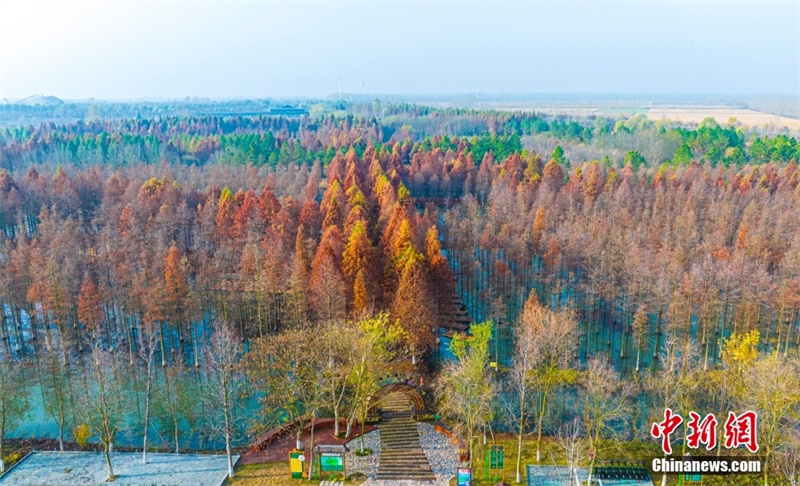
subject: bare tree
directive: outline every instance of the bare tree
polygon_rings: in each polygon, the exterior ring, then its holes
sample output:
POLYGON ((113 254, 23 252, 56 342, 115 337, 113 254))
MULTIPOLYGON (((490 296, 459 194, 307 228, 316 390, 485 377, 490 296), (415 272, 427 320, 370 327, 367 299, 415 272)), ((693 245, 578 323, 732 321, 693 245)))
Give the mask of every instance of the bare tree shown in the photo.
POLYGON ((521 460, 523 439, 531 413, 529 407, 533 392, 532 374, 538 360, 540 351, 540 341, 534 330, 536 323, 533 317, 534 307, 541 307, 535 300, 535 290, 532 290, 523 314, 515 329, 515 351, 507 377, 506 383, 509 389, 503 396, 513 395, 514 399, 504 402, 505 415, 513 422, 512 427, 517 429, 517 459, 515 469, 515 479, 516 483, 521 483, 521 460))
POLYGON ((319 348, 316 342, 308 339, 316 330, 306 328, 287 330, 279 334, 253 340, 246 358, 245 366, 254 385, 261 393, 261 404, 268 421, 273 425, 285 424, 294 429, 297 437, 298 445, 305 425, 313 422, 317 412, 327 401, 327 388, 325 378, 329 361, 327 352, 319 348))
POLYGON ((108 472, 108 480, 112 481, 115 477, 113 471, 111 456, 117 432, 120 430, 123 419, 123 399, 124 391, 113 354, 99 346, 93 348, 87 363, 89 379, 82 402, 87 424, 98 437, 103 445, 108 472))
POLYGON ((55 420, 58 430, 59 451, 64 451, 64 436, 70 414, 69 410, 73 403, 72 380, 72 369, 69 363, 65 364, 61 355, 65 350, 58 353, 53 349, 44 354, 42 361, 41 378, 40 378, 43 397, 43 407, 46 413, 55 420))
MULTIPOLYGON (((334 435, 338 437, 340 433, 340 425, 339 420, 349 392, 351 376, 355 368, 352 349, 353 345, 356 340, 355 325, 342 321, 332 321, 323 327, 318 334, 319 342, 322 352, 327 353, 327 361, 324 374, 327 391, 327 401, 334 414, 334 435)), ((350 431, 348 426, 348 435, 350 431)))
POLYGON ((155 355, 158 345, 158 334, 154 325, 144 325, 139 333, 139 344, 138 349, 140 358, 143 362, 145 367, 145 412, 142 433, 143 446, 142 465, 147 464, 148 434, 150 426, 152 406, 151 408, 154 368, 154 361, 155 355))
POLYGON ((458 336, 454 337, 451 346, 457 360, 446 364, 435 386, 442 414, 458 421, 458 427, 466 436, 470 456, 469 459, 470 467, 473 463, 474 448, 478 430, 485 428, 492 418, 495 387, 488 366, 488 346, 491 333, 491 321, 471 326, 472 336, 464 338, 458 336))
POLYGON ((204 350, 203 362, 206 379, 207 392, 204 396, 206 408, 210 413, 208 424, 212 430, 223 437, 225 442, 228 465, 228 475, 231 479, 234 475, 232 456, 232 441, 235 428, 234 419, 234 412, 236 392, 241 380, 239 363, 242 355, 242 345, 240 339, 229 326, 218 321, 214 326, 214 330, 204 350))
POLYGON ((517 336, 515 354, 512 360, 512 364, 503 383, 507 389, 501 395, 503 410, 503 416, 511 428, 516 429, 517 437, 517 453, 515 482, 520 483, 522 479, 521 472, 521 457, 523 438, 528 428, 528 424, 531 414, 529 407, 533 393, 529 374, 532 367, 533 356, 530 344, 531 339, 525 339, 530 335, 521 331, 523 326, 519 326, 516 331, 517 336))
POLYGON ((3 458, 4 437, 8 429, 18 424, 29 408, 27 381, 22 378, 21 371, 21 364, 15 361, 11 355, 0 353, 0 474, 6 470, 3 458))
POLYGON ((526 332, 530 333, 534 348, 532 368, 530 372, 530 378, 537 393, 537 444, 536 448, 537 462, 541 462, 541 443, 543 422, 547 412, 548 400, 554 387, 577 382, 578 373, 570 367, 573 361, 576 344, 577 326, 577 318, 571 310, 565 310, 556 312, 534 303, 526 306, 521 319, 526 332))
POLYGON ((350 400, 352 404, 348 419, 348 435, 356 415, 361 423, 361 432, 360 441, 361 451, 364 452, 364 430, 367 412, 373 404, 373 398, 379 389, 379 381, 381 377, 391 374, 396 368, 397 363, 396 358, 405 334, 402 327, 391 323, 388 314, 382 313, 377 316, 363 319, 355 324, 356 338, 352 345, 352 350, 354 366, 349 381, 351 392, 350 400))
POLYGON ((556 437, 557 441, 564 453, 569 473, 568 486, 578 485, 575 476, 575 472, 586 451, 585 446, 581 440, 581 424, 579 419, 575 418, 572 422, 564 423, 558 430, 556 437))
POLYGON ((800 435, 796 428, 787 433, 787 439, 784 445, 784 449, 780 452, 776 454, 776 462, 779 470, 785 479, 789 486, 800 486, 800 435))
POLYGON ((781 449, 788 439, 788 435, 796 425, 797 407, 800 402, 800 383, 797 362, 786 358, 779 354, 775 353, 763 357, 744 373, 744 381, 746 393, 740 398, 743 405, 754 408, 758 413, 758 429, 759 451, 764 459, 763 472, 763 485, 767 486, 769 481, 769 466, 775 452, 781 449))
POLYGON ((161 434, 159 429, 170 430, 174 444, 175 454, 181 451, 180 442, 182 429, 181 425, 183 421, 191 428, 196 424, 198 417, 197 408, 198 389, 195 380, 197 376, 189 371, 182 355, 179 353, 168 367, 161 368, 163 373, 163 385, 155 388, 156 395, 153 404, 153 419, 156 431, 168 447, 173 447, 161 434))
POLYGON ((633 394, 630 386, 620 381, 619 374, 601 358, 591 358, 588 363, 587 368, 581 380, 583 421, 589 441, 591 457, 588 482, 590 485, 599 443, 605 433, 616 433, 611 424, 626 420, 629 407, 628 399, 633 394))
MULTIPOLYGON (((660 368, 655 374, 647 376, 644 381, 644 385, 653 398, 653 404, 657 406, 653 411, 653 418, 662 416, 666 408, 675 409, 678 414, 686 417, 691 410, 693 405, 697 403, 697 390, 701 381, 697 378, 701 370, 696 347, 691 341, 670 337, 664 343, 660 368)), ((684 420, 683 424, 685 437, 687 433, 688 421, 684 420)), ((662 474, 662 486, 666 486, 667 474, 662 474)), ((683 441, 683 448, 682 453, 686 453, 686 441, 683 441)))

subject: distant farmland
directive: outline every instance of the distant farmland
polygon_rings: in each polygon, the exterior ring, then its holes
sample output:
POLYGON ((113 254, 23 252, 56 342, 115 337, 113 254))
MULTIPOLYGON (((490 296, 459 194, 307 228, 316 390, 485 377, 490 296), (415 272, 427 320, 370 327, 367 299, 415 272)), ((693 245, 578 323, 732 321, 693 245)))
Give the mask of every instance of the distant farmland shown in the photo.
POLYGON ((711 117, 721 124, 728 123, 730 118, 734 118, 743 125, 753 127, 763 127, 768 126, 777 128, 786 127, 792 130, 800 129, 800 120, 746 109, 726 107, 660 107, 647 110, 647 117, 653 120, 669 119, 681 123, 698 123, 705 118, 711 117))
POLYGON ((531 111, 553 116, 561 115, 580 118, 592 116, 620 117, 641 114, 652 120, 668 120, 687 125, 699 124, 704 118, 711 117, 722 125, 727 124, 734 117, 737 124, 770 132, 779 132, 785 127, 792 131, 800 130, 800 120, 746 108, 742 105, 738 106, 731 106, 718 102, 695 102, 640 100, 492 100, 479 101, 460 99, 428 104, 439 107, 457 106, 478 109, 491 109, 507 111, 531 111))

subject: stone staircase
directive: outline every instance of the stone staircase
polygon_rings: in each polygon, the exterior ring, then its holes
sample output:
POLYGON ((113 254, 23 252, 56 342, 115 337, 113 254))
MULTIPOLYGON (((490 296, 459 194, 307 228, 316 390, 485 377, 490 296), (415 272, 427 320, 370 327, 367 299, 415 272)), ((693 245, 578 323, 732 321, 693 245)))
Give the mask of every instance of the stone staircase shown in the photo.
POLYGON ((426 456, 421 447, 416 422, 412 419, 410 410, 411 402, 400 393, 392 393, 385 397, 381 406, 381 415, 380 434, 381 448, 377 480, 402 480, 435 481, 436 479, 426 456))

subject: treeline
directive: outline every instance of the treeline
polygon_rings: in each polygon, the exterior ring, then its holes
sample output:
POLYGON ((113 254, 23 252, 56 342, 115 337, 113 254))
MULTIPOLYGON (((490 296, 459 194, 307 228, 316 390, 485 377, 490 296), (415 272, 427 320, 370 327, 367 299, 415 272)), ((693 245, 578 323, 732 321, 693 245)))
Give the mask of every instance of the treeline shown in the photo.
POLYGON ((625 370, 657 365, 661 346, 667 336, 681 336, 700 343, 706 367, 719 361, 720 341, 730 334, 753 330, 761 331, 761 349, 786 353, 800 345, 798 240, 798 166, 793 162, 781 167, 773 164, 724 169, 694 163, 676 168, 669 166, 636 171, 629 165, 621 170, 590 161, 567 170, 553 158, 543 167, 538 159, 513 156, 487 170, 483 164, 476 179, 474 192, 443 212, 444 245, 458 279, 460 292, 474 320, 500 320, 499 339, 492 356, 502 362, 510 359, 513 327, 515 321, 529 289, 535 288, 542 301, 554 307, 574 307, 583 323, 580 352, 584 360, 600 351, 625 370))
POLYGON ((320 170, 297 170, 293 177, 306 179, 300 195, 278 198, 272 187, 276 180, 274 172, 260 180, 261 190, 188 187, 168 177, 143 180, 122 169, 103 179, 97 168, 79 171, 73 178, 60 168, 50 176, 32 170, 19 182, 5 172, 0 175, 0 218, 3 227, 0 293, 4 318, 1 335, 21 353, 36 351, 33 336, 55 329, 76 350, 81 350, 91 330, 95 338, 136 352, 137 330, 144 321, 162 326, 161 362, 168 360, 168 350, 185 341, 196 351, 199 341, 190 324, 217 316, 236 325, 243 336, 263 335, 288 326, 355 315, 369 309, 390 309, 408 332, 412 352, 423 353, 434 345, 438 295, 453 295, 452 278, 440 249, 435 210, 416 212, 411 195, 399 176, 403 145, 377 152, 371 145, 360 158, 354 149, 335 155, 323 177, 320 170))
POLYGON ((291 163, 312 165, 315 161, 329 163, 338 148, 344 153, 350 146, 359 145, 362 152, 369 142, 381 142, 385 138, 377 121, 347 116, 340 118, 328 117, 313 121, 280 117, 223 117, 210 115, 202 117, 173 117, 145 120, 105 120, 87 123, 81 121, 67 125, 44 124, 37 128, 29 127, 6 128, 0 135, 0 167, 12 172, 16 169, 26 170, 29 166, 44 162, 85 166, 101 163, 116 167, 134 163, 156 163, 163 161, 205 164, 212 161, 237 165, 287 165, 291 163))
POLYGON ((757 136, 734 126, 722 127, 709 118, 696 129, 675 128, 648 120, 640 115, 616 121, 597 116, 585 123, 554 118, 549 120, 535 113, 446 109, 440 110, 410 105, 399 105, 376 109, 377 116, 365 117, 352 115, 292 118, 263 116, 231 116, 167 117, 144 119, 81 121, 64 125, 49 123, 38 126, 6 128, 0 134, 0 167, 12 172, 45 162, 65 164, 90 165, 101 162, 115 167, 138 162, 157 163, 163 160, 196 164, 219 163, 237 165, 271 166, 297 164, 329 163, 337 150, 343 153, 353 146, 361 156, 368 145, 394 144, 412 138, 420 150, 436 147, 457 152, 465 142, 478 165, 489 150, 500 160, 523 149, 522 137, 538 137, 597 153, 622 151, 625 156, 607 160, 607 164, 655 167, 664 163, 680 166, 694 161, 727 167, 747 164, 786 163, 799 157, 797 141, 785 135, 757 136))
MULTIPOLYGON (((0 174, 0 224, 5 232, 3 268, 19 265, 20 276, 8 271, 4 295, 9 334, 21 323, 21 312, 40 315, 39 320, 78 326, 77 303, 83 281, 96 282, 112 320, 135 323, 143 318, 147 292, 153 292, 153 278, 164 275, 168 254, 173 248, 190 291, 179 319, 173 312, 163 319, 174 327, 220 311, 241 327, 268 333, 310 315, 346 315, 356 308, 354 285, 361 269, 370 302, 379 309, 392 308, 406 259, 395 240, 411 241, 432 274, 434 231, 442 232, 449 269, 458 276, 458 291, 475 321, 493 318, 501 324, 493 353, 501 363, 509 358, 513 323, 530 288, 536 288, 545 303, 575 306, 584 324, 582 352, 585 358, 600 350, 613 354, 624 369, 654 365, 665 332, 697 337, 710 364, 718 360, 719 340, 743 329, 760 329, 765 347, 786 352, 799 344, 796 247, 798 166, 793 162, 725 168, 694 162, 681 166, 611 168, 598 161, 568 164, 558 147, 545 164, 540 154, 514 150, 501 161, 493 155, 519 146, 516 137, 433 138, 417 143, 353 145, 344 154, 337 148, 327 167, 291 164, 280 171, 234 168, 191 169, 150 166, 151 175, 166 171, 171 177, 138 178, 130 171, 102 172, 99 167, 41 176, 34 168, 23 179, 0 174), (332 309, 294 311, 292 300, 324 284, 318 267, 325 261, 320 251, 330 253, 336 275, 344 294, 327 297, 332 309), (350 241, 371 256, 369 269, 349 268, 343 254, 350 241), (56 270, 60 303, 42 304, 48 267, 56 270), (68 241, 73 254, 57 256, 58 241, 68 241), (258 302, 243 304, 240 289, 247 288, 258 302), (482 143, 491 146, 478 165, 474 158, 482 143), (225 190, 224 180, 238 182, 237 191, 225 190), (297 257, 306 262, 293 269, 297 257), (126 308, 125 320, 115 315, 126 308), (59 320, 49 315, 58 308, 59 320)), ((313 306, 326 300, 311 299, 313 306)))

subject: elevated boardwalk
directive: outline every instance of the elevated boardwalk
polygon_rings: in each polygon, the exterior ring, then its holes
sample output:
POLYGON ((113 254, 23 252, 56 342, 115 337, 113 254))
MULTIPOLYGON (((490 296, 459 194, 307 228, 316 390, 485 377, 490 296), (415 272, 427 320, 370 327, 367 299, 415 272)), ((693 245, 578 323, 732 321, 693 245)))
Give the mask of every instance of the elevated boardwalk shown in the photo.
POLYGON ((467 315, 466 308, 463 304, 460 297, 455 294, 446 302, 442 303, 440 309, 443 319, 439 326, 446 330, 445 334, 456 332, 466 332, 472 319, 467 315))

